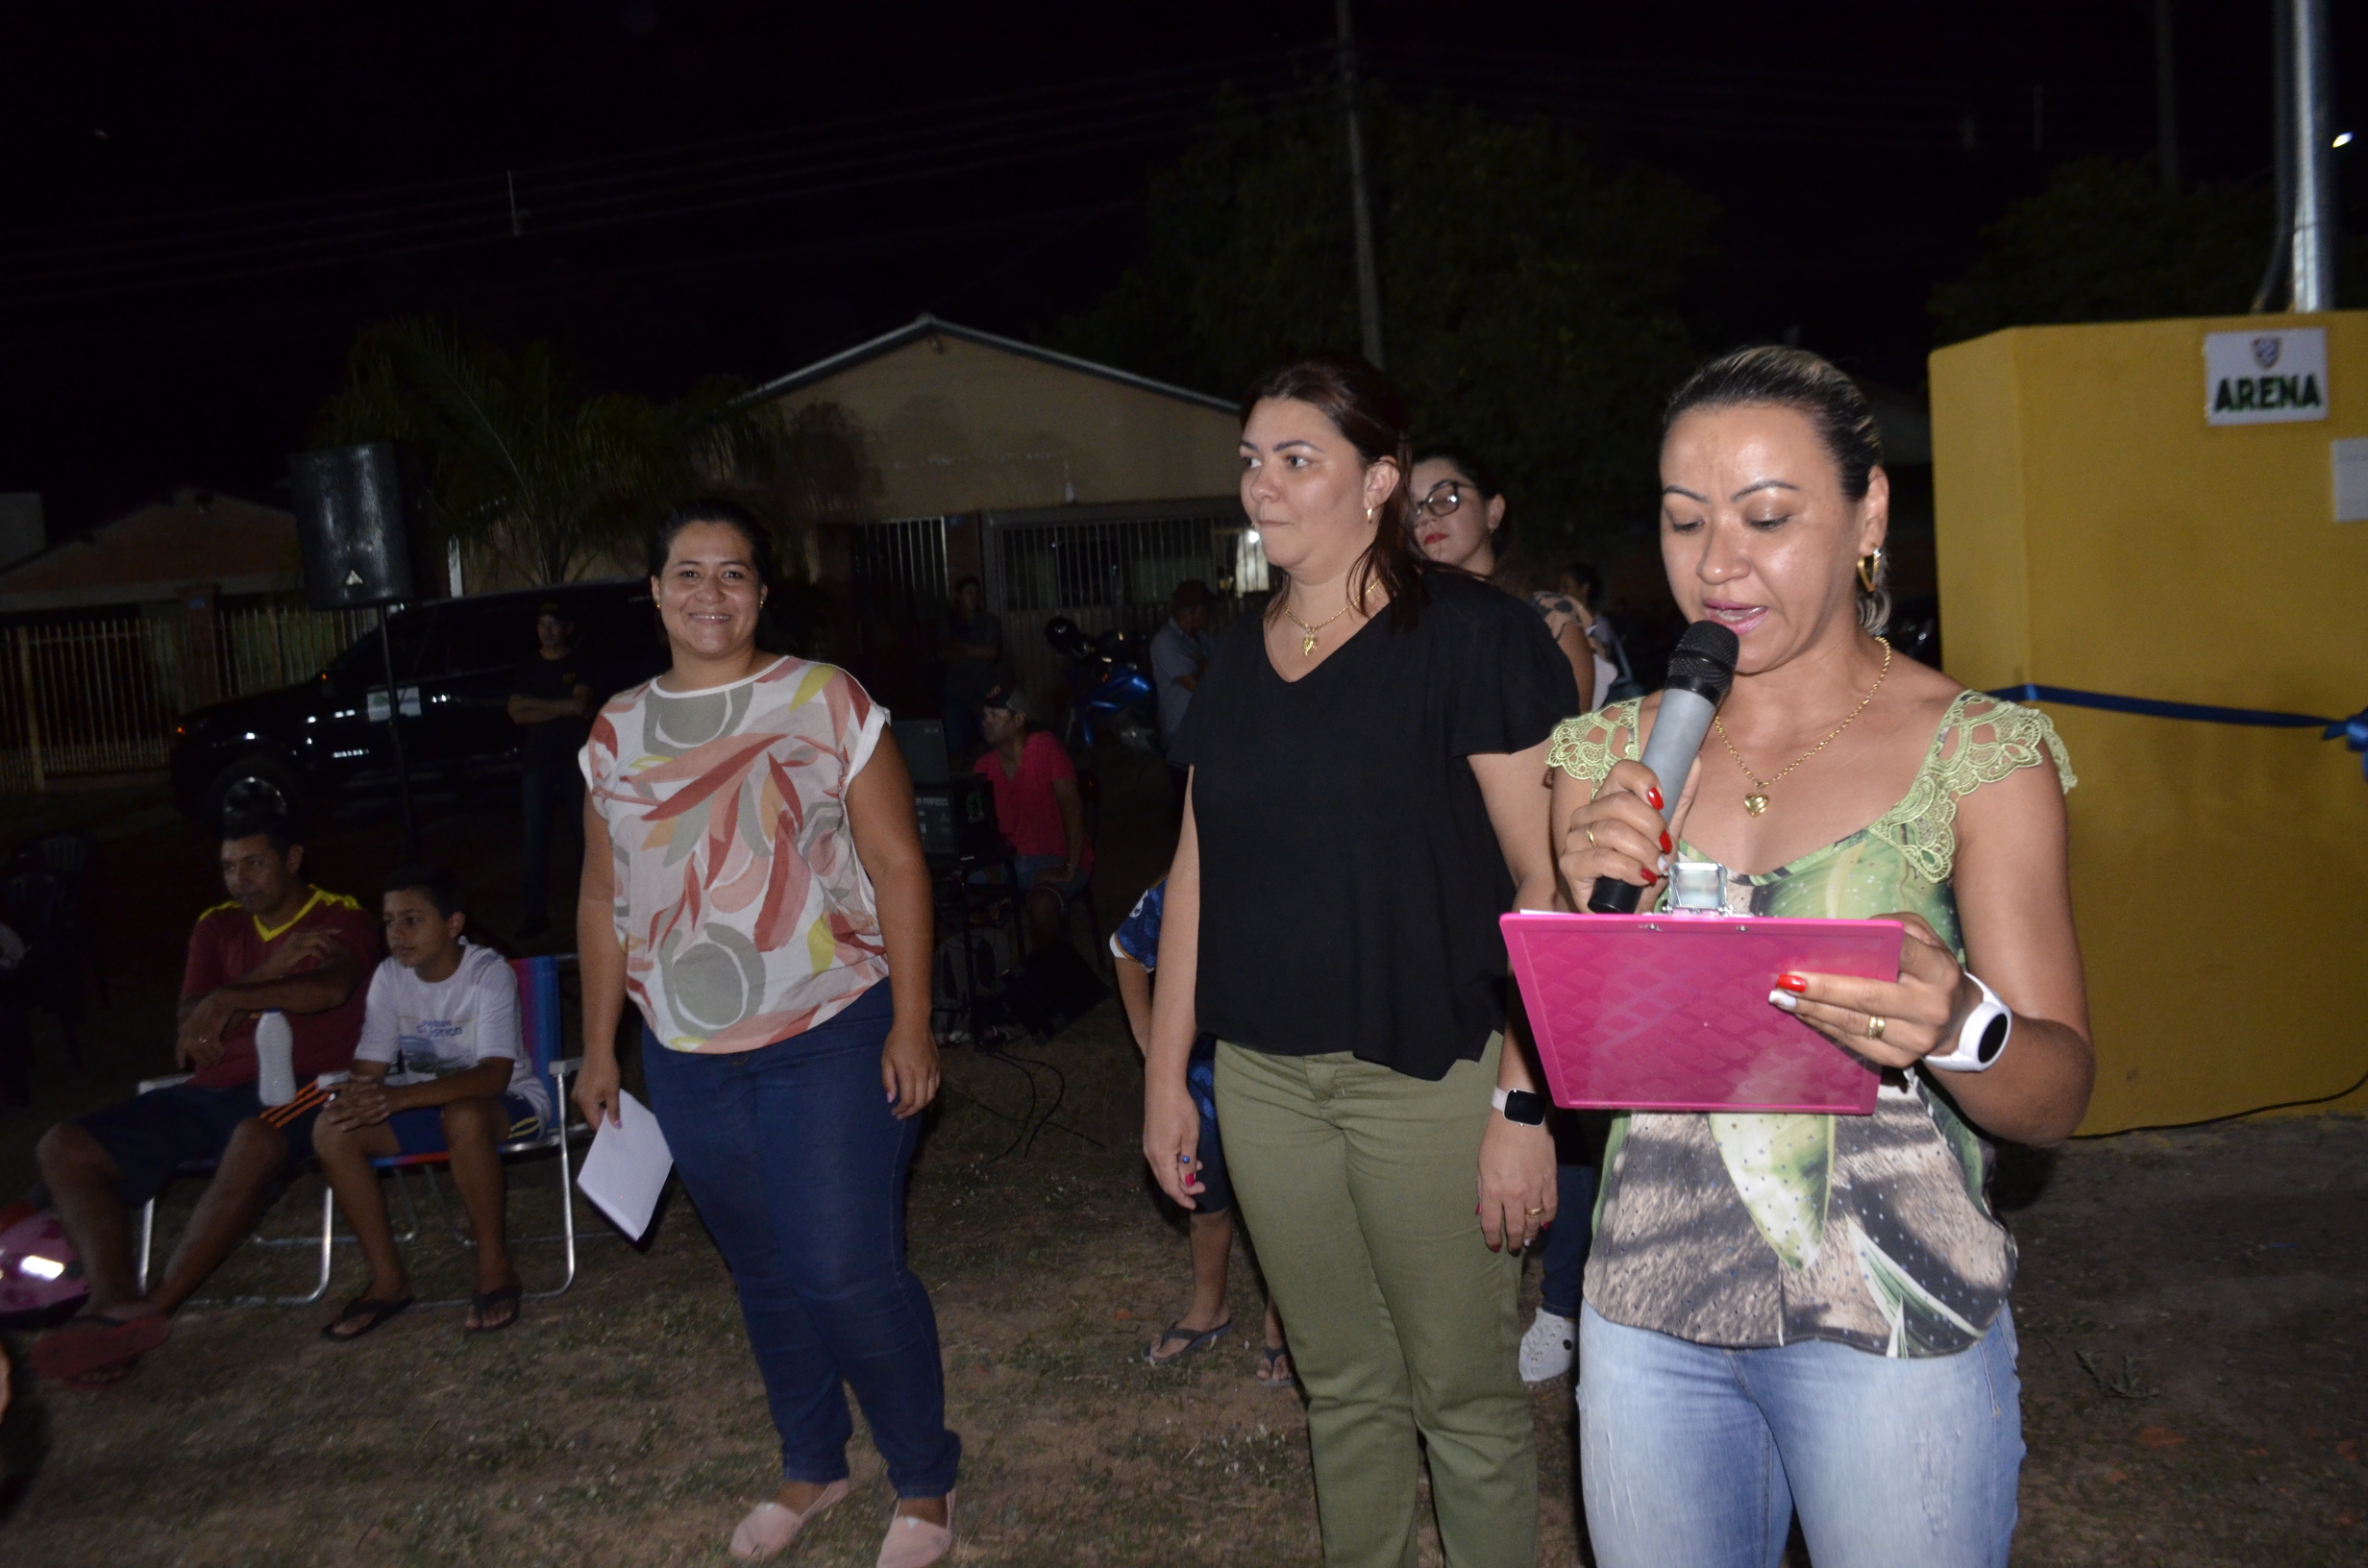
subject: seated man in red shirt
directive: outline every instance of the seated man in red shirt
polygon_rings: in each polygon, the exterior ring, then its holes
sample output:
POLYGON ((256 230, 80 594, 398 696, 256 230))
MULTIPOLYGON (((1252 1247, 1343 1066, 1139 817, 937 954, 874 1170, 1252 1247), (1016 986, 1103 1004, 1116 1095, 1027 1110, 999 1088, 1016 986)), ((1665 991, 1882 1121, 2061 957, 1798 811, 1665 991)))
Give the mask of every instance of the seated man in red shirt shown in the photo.
POLYGON ((303 849, 284 821, 227 821, 219 856, 229 901, 201 915, 189 939, 175 1065, 194 1069, 189 1079, 50 1128, 37 1148, 42 1181, 86 1271, 91 1291, 83 1314, 34 1346, 33 1366, 42 1375, 91 1386, 115 1382, 167 1336, 167 1318, 252 1229, 273 1186, 292 1161, 309 1153, 313 1119, 325 1098, 313 1080, 350 1066, 362 1023, 365 982, 377 955, 377 923, 353 898, 313 888, 301 876, 303 849), (161 1277, 144 1297, 138 1292, 131 1248, 130 1212, 159 1193, 182 1164, 204 1160, 218 1165, 161 1277), (286 1014, 293 1035, 294 1101, 267 1109, 259 1102, 255 1037, 259 1014, 275 1009, 286 1014))
POLYGON ((1065 748, 1050 734, 1028 731, 1029 709, 1024 695, 1014 687, 999 686, 986 698, 980 724, 990 748, 974 763, 974 772, 988 779, 994 796, 999 830, 1013 848, 1018 884, 1027 894, 1031 948, 1044 948, 1059 939, 1063 912, 1090 876, 1095 860, 1085 833, 1082 804, 1074 768, 1065 748))

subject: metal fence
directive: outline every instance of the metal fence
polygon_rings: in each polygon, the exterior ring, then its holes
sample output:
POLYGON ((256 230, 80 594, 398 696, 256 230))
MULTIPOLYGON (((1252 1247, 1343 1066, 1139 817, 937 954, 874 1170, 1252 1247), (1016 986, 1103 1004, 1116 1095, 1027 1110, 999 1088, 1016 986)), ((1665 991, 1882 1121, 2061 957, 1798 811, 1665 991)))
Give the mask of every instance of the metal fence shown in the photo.
POLYGON ((320 612, 266 606, 223 612, 212 619, 210 638, 182 619, 133 615, 9 629, 0 645, 8 665, 0 683, 0 791, 43 790, 56 778, 162 768, 179 716, 205 702, 267 690, 308 678, 376 622, 374 612, 320 612))
POLYGON ((1053 696, 1065 686, 1060 657, 1044 642, 1043 627, 1052 616, 1066 615, 1091 635, 1114 629, 1147 636, 1165 623, 1175 585, 1191 577, 1206 581, 1219 597, 1216 624, 1228 622, 1246 600, 1266 592, 1270 581, 1263 552, 1237 502, 1228 499, 1170 506, 1065 507, 1038 512, 991 514, 985 520, 985 580, 990 603, 1005 619, 1005 651, 1022 685, 1040 696, 1053 696))

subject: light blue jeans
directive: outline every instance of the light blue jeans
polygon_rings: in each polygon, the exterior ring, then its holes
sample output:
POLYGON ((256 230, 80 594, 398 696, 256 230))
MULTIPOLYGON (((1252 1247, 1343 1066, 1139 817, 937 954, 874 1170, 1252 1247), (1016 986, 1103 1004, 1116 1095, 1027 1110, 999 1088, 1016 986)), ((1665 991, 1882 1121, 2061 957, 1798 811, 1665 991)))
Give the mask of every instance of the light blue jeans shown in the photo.
POLYGON ((1598 1568, 1776 1568, 1795 1507, 1816 1568, 2004 1568, 2016 1520, 2021 1438, 2015 1335, 2004 1310, 1980 1343, 1953 1356, 1893 1360, 1822 1340, 1767 1349, 1724 1350, 1612 1323, 1588 1307, 1581 1314, 1579 1407, 1583 1497, 1598 1568))

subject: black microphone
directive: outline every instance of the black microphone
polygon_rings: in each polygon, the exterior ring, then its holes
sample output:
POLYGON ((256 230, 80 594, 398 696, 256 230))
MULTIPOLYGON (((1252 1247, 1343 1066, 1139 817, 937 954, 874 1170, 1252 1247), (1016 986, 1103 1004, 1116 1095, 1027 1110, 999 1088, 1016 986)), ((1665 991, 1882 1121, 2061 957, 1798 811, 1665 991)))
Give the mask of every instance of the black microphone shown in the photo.
MULTIPOLYGON (((1707 621, 1690 624, 1671 655, 1658 714, 1640 760, 1654 774, 1665 799, 1664 818, 1673 811, 1692 762, 1701 747, 1719 703, 1730 689, 1739 652, 1739 639, 1726 625, 1707 621)), ((1634 914, 1644 889, 1624 880, 1599 878, 1587 908, 1600 914, 1634 914)))

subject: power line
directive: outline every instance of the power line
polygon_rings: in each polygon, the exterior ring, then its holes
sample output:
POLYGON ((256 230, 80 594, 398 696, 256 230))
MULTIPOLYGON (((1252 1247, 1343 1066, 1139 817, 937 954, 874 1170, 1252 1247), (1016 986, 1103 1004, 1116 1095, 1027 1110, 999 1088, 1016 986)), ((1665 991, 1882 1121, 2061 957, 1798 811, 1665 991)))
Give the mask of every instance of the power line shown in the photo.
MULTIPOLYGON (((625 225, 874 189, 1073 157, 1082 137, 1098 151, 1160 141, 1220 125, 1197 99, 1194 105, 1071 119, 996 135, 968 135, 958 148, 927 144, 788 166, 757 174, 682 181, 670 189, 617 192, 541 207, 531 179, 519 183, 529 237, 575 234, 625 225)), ((489 191, 467 211, 366 227, 346 226, 272 243, 206 247, 202 240, 158 256, 160 240, 64 265, 61 256, 0 272, 0 287, 23 302, 94 297, 136 287, 233 282, 343 262, 381 261, 438 251, 510 241, 513 233, 506 192, 489 191)), ((1289 110, 1291 92, 1274 101, 1289 110)))

